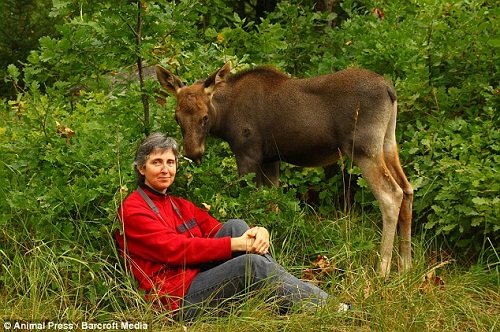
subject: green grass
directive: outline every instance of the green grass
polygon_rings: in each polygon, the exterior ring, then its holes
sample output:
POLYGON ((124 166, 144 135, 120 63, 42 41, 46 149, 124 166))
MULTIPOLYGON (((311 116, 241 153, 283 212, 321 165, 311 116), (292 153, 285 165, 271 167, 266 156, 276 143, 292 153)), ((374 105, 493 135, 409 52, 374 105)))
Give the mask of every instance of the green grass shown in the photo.
POLYGON ((36 241, 29 245, 4 231, 3 238, 7 239, 14 253, 0 249, 2 271, 1 280, 4 286, 0 293, 0 318, 5 321, 80 323, 85 322, 103 323, 118 322, 145 322, 152 330, 191 331, 445 331, 494 331, 500 329, 500 308, 498 255, 465 268, 450 257, 435 255, 434 245, 414 236, 414 267, 409 273, 399 274, 395 265, 389 280, 380 279, 375 270, 379 237, 375 216, 349 214, 339 215, 333 219, 321 220, 313 214, 300 211, 284 234, 272 234, 276 239, 273 250, 278 260, 300 277, 302 270, 310 267, 312 252, 327 255, 338 270, 323 280, 323 286, 333 297, 328 306, 314 312, 297 311, 283 316, 278 315, 257 296, 233 308, 230 315, 219 317, 215 314, 206 315, 189 324, 183 324, 172 320, 168 314, 145 302, 131 277, 123 271, 114 251, 112 238, 104 239, 103 249, 109 244, 110 250, 100 252, 89 250, 82 244, 36 241), (338 302, 349 302, 354 306, 350 312, 336 313, 338 302), (424 281, 426 275, 439 276, 435 281, 424 281))

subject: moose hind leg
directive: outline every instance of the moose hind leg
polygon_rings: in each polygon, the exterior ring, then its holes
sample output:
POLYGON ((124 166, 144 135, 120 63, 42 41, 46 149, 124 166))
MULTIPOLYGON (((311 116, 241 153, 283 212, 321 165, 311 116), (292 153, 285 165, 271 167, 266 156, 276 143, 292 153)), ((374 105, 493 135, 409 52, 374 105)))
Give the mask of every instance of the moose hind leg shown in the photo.
POLYGON ((395 145, 390 149, 386 149, 385 154, 385 162, 394 178, 403 191, 403 198, 398 219, 398 225, 400 238, 399 247, 399 266, 400 270, 406 271, 411 268, 411 235, 412 213, 413 189, 404 172, 400 163, 396 145, 395 145))
POLYGON ((394 179, 386 165, 384 159, 383 154, 381 153, 372 158, 365 156, 356 159, 356 163, 360 167, 363 176, 368 183, 373 193, 379 204, 382 215, 383 222, 382 237, 380 249, 380 272, 383 277, 387 277, 390 272, 392 255, 399 213, 401 204, 403 197, 403 192, 401 188, 394 179))

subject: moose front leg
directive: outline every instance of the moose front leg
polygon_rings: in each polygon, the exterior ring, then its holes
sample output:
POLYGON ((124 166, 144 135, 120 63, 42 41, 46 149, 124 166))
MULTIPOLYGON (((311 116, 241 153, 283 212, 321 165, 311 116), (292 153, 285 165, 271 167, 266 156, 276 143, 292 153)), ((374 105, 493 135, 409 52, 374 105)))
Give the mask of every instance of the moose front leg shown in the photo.
POLYGON ((260 166, 260 172, 258 172, 257 177, 257 182, 260 186, 260 184, 267 186, 279 186, 279 162, 272 162, 268 163, 262 163, 260 166))
POLYGON ((261 182, 261 162, 260 158, 256 158, 248 155, 249 154, 244 154, 236 154, 236 160, 238 171, 240 177, 244 176, 248 174, 254 173, 256 177, 255 180, 257 185, 261 185, 260 180, 261 182))
POLYGON ((252 157, 246 154, 237 154, 236 158, 239 176, 243 176, 250 173, 255 173, 256 177, 255 179, 257 186, 265 185, 266 186, 279 186, 279 162, 268 162, 270 163, 261 162, 261 158, 252 157))

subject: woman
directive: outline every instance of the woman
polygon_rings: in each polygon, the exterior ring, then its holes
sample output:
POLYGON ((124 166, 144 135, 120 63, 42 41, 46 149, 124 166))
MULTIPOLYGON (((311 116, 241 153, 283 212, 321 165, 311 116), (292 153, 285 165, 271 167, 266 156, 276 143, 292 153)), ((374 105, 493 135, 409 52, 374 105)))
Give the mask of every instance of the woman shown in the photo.
POLYGON ((271 290, 281 310, 286 310, 296 303, 306 300, 313 304, 320 305, 325 303, 328 295, 315 286, 301 281, 284 270, 268 253, 270 244, 268 231, 262 227, 249 228, 242 220, 230 220, 223 224, 187 200, 173 196, 167 192, 174 181, 177 169, 178 149, 175 140, 157 132, 145 139, 138 149, 134 165, 137 174, 139 187, 125 199, 118 213, 123 226, 123 233, 116 236, 121 251, 126 255, 128 264, 141 288, 145 290, 149 299, 158 300, 170 309, 182 313, 182 319, 192 319, 204 308, 213 308, 224 302, 244 293, 264 288, 271 290))

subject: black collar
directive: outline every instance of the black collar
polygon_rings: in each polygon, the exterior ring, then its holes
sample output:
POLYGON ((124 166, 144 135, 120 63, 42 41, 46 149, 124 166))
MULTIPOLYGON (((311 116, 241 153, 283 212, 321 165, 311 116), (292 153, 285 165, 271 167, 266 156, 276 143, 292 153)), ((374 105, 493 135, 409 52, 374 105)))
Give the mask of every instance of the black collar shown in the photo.
POLYGON ((168 196, 169 195, 168 188, 167 191, 164 193, 163 193, 153 188, 152 188, 144 183, 139 185, 141 186, 140 187, 147 190, 154 195, 159 197, 163 197, 163 198, 168 196))

